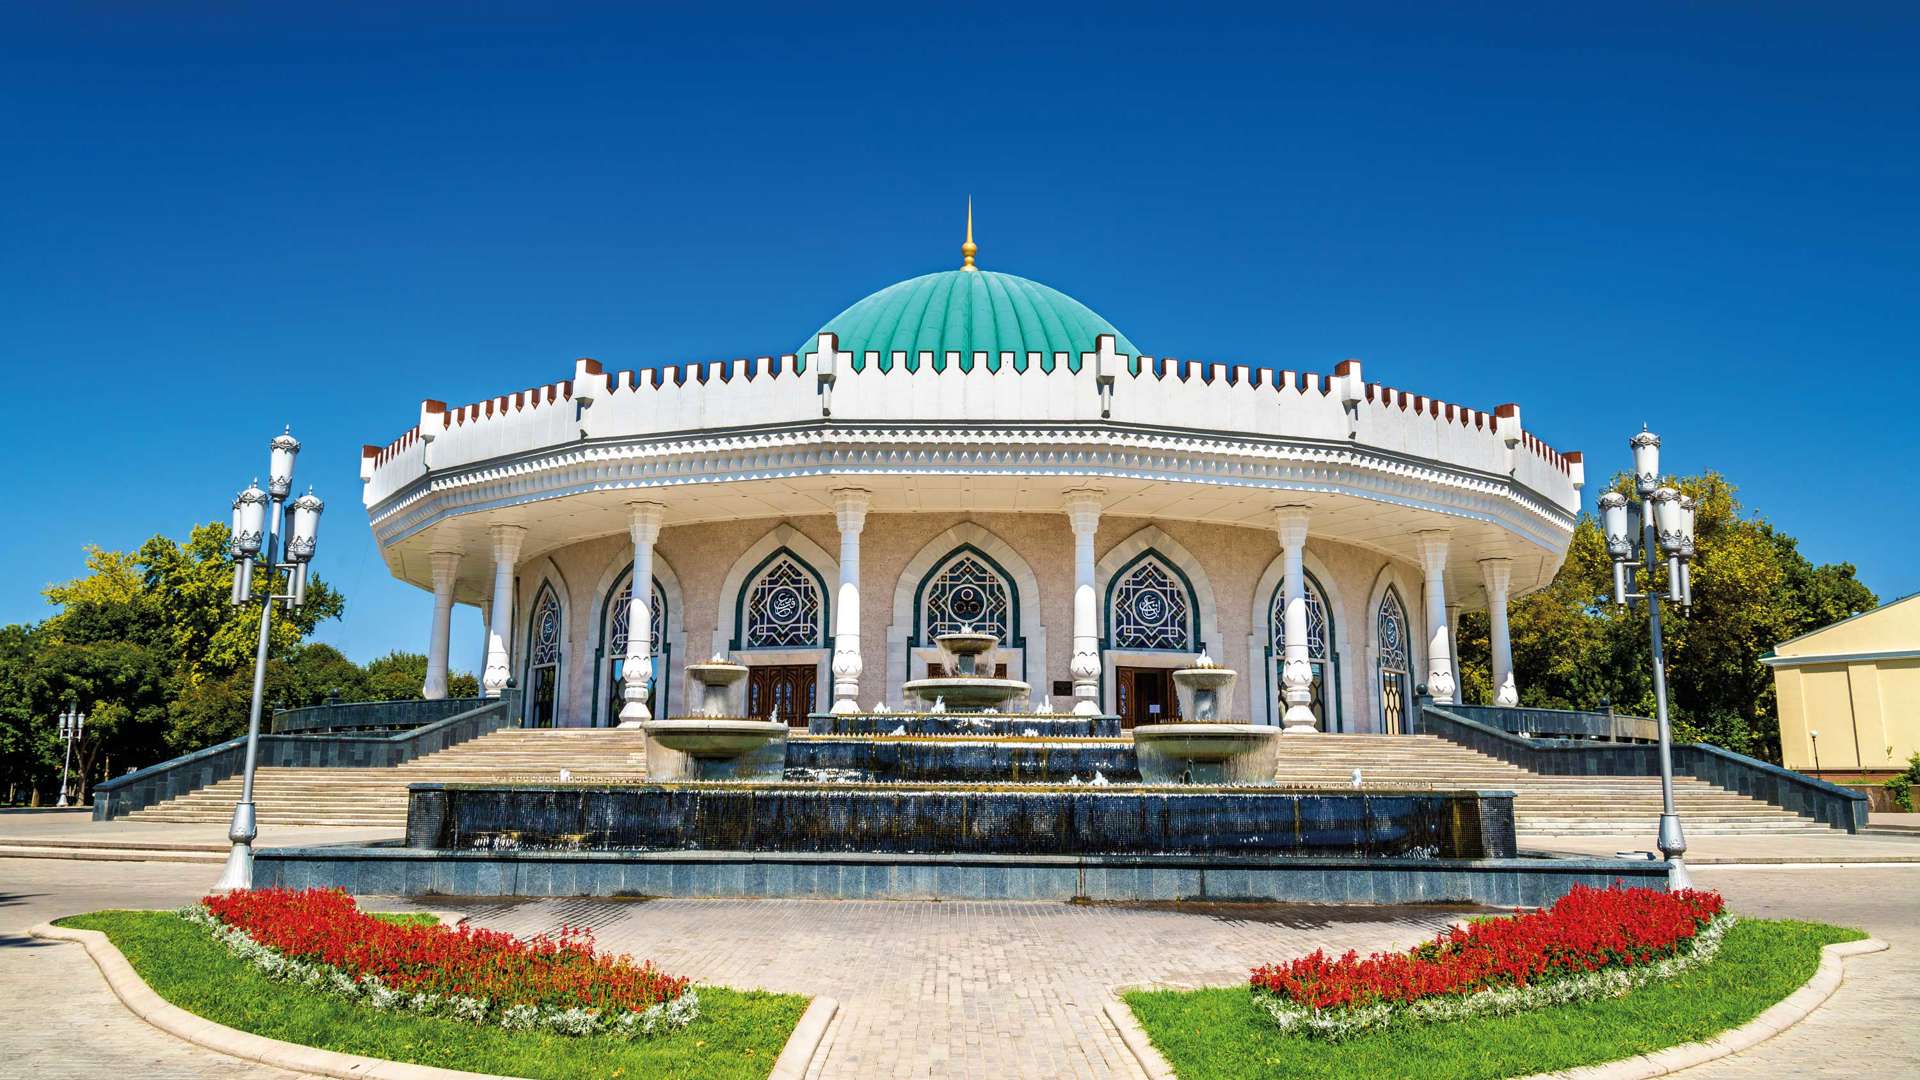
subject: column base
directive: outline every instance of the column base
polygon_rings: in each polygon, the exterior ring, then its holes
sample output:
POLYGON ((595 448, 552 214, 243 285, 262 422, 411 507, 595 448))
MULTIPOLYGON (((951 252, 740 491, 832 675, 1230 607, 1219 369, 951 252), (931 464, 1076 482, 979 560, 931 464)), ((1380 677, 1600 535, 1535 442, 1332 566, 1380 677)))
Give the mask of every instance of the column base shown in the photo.
POLYGON ((641 720, 621 720, 616 726, 615 730, 630 730, 643 729, 645 725, 645 721, 641 720))
POLYGON ((835 701, 831 707, 830 712, 835 715, 847 715, 858 714, 863 711, 856 700, 849 698, 844 698, 835 701))

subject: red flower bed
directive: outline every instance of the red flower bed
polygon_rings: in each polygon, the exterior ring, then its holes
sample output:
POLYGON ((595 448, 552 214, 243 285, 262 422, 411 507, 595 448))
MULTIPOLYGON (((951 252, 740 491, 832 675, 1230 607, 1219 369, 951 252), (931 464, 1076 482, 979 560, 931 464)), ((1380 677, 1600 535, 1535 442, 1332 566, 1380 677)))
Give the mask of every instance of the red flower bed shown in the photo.
POLYGON ((488 1000, 503 1006, 519 1005, 636 1011, 679 997, 688 987, 688 979, 668 976, 648 962, 635 964, 629 956, 597 953, 589 930, 563 927, 558 933, 521 940, 507 933, 465 926, 399 925, 360 912, 352 897, 341 891, 266 889, 209 896, 202 902, 218 921, 242 930, 255 941, 294 959, 336 967, 358 979, 371 976, 395 991, 458 995, 488 1000))
POLYGON ((1693 890, 1670 892, 1641 888, 1596 888, 1577 886, 1548 909, 1448 929, 1432 941, 1405 953, 1374 953, 1362 959, 1352 950, 1335 960, 1322 950, 1286 964, 1261 966, 1251 973, 1252 987, 1314 1010, 1364 1006, 1378 1002, 1405 1003, 1433 996, 1466 994, 1496 986, 1524 987, 1541 978, 1643 964, 1669 956, 1723 911, 1723 901, 1717 893, 1693 890))

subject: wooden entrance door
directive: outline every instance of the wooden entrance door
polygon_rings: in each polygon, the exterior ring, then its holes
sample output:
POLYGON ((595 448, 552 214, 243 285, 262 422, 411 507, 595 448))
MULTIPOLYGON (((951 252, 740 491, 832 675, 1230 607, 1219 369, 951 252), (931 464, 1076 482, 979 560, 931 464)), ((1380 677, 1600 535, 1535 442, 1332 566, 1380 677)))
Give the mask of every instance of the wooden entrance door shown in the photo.
POLYGON ((1137 725, 1169 722, 1178 718, 1178 701, 1168 669, 1117 666, 1115 670, 1116 686, 1116 711, 1125 730, 1137 725))
POLYGON ((775 714, 793 727, 806 728, 808 714, 815 708, 818 672, 816 665, 752 665, 748 682, 747 713, 753 719, 766 719, 775 714))

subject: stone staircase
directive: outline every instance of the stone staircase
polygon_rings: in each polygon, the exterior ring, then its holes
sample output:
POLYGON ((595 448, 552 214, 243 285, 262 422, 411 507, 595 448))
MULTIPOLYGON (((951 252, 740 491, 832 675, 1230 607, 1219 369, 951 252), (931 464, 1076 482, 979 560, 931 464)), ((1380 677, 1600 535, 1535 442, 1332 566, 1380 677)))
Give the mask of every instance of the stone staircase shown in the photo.
MULTIPOLYGON (((408 784, 419 782, 554 782, 566 768, 574 781, 619 783, 646 779, 644 732, 618 729, 503 729, 391 768, 259 768, 255 780, 256 813, 260 824, 390 826, 397 832, 405 829, 408 784)), ((129 814, 130 820, 193 823, 229 821, 242 786, 237 776, 129 814)))
MULTIPOLYGON (((1650 847, 1661 805, 1658 777, 1554 776, 1534 773, 1435 736, 1335 734, 1283 738, 1276 778, 1284 785, 1351 788, 1353 769, 1360 768, 1363 789, 1476 788, 1514 790, 1516 827, 1523 842, 1557 836, 1624 835, 1644 834, 1650 847)), ((1789 833, 1827 833, 1834 831, 1820 822, 1688 776, 1675 775, 1675 806, 1688 835, 1744 835, 1789 833)))
MULTIPOLYGON (((1645 835, 1649 846, 1661 804, 1657 777, 1576 777, 1539 775, 1434 736, 1324 734, 1283 739, 1276 779, 1287 786, 1351 789, 1353 769, 1360 768, 1363 789, 1494 789, 1515 791, 1516 828, 1524 842, 1558 836, 1645 835)), ((416 782, 553 782, 565 768, 576 781, 619 783, 647 778, 643 732, 617 729, 504 729, 393 768, 262 768, 257 773, 255 799, 261 824, 379 826, 404 829, 408 784, 416 782)), ((1690 777, 1675 778, 1676 804, 1689 835, 1738 835, 1830 832, 1822 823, 1690 777)), ((132 813, 133 820, 223 824, 230 819, 242 783, 235 777, 132 813)))

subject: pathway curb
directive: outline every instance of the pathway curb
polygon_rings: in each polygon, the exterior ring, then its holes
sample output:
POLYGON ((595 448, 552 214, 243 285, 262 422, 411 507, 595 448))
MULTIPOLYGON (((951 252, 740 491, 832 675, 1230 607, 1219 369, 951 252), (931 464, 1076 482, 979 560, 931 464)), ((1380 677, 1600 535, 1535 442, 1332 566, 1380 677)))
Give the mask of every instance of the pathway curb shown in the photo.
MULTIPOLYGON (((103 932, 54 926, 51 922, 35 926, 28 932, 35 938, 81 944, 99 969, 115 995, 135 1015, 160 1030, 195 1045, 240 1059, 293 1071, 356 1080, 502 1080, 494 1074, 482 1074, 342 1053, 263 1037, 221 1025, 168 1003, 149 987, 103 932)), ((838 1004, 831 998, 814 997, 774 1064, 769 1080, 799 1080, 812 1060, 838 1004)))
MULTIPOLYGON (((1519 1080, 1639 1080, 1666 1075, 1746 1050, 1793 1026, 1825 1002, 1841 985, 1845 958, 1885 951, 1891 947, 1883 940, 1870 938, 1824 946, 1815 974, 1799 988, 1745 1024, 1708 1040, 1678 1045, 1645 1055, 1557 1072, 1532 1074, 1519 1080)), ((1119 987, 1104 1005, 1104 1011, 1149 1080, 1177 1080, 1176 1075, 1145 1033, 1119 994, 1144 987, 1119 987)))
POLYGON ((1121 1039, 1148 1080, 1177 1080, 1176 1075, 1167 1061, 1152 1044, 1150 1039, 1120 995, 1136 989, 1166 989, 1170 987, 1125 986, 1116 988, 1103 1005, 1103 1011, 1118 1032, 1121 1039))
POLYGON ((1638 1080, 1669 1074, 1746 1050, 1784 1031, 1813 1012, 1831 996, 1842 982, 1844 958, 1886 951, 1890 946, 1880 939, 1869 938, 1824 946, 1815 974, 1799 988, 1745 1024, 1708 1040, 1674 1046, 1652 1053, 1607 1063, 1522 1078, 1526 1080, 1638 1080))
POLYGON ((838 1007, 837 1000, 827 997, 814 997, 795 1027, 769 1074, 768 1080, 802 1080, 815 1057, 838 1007))

